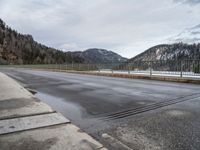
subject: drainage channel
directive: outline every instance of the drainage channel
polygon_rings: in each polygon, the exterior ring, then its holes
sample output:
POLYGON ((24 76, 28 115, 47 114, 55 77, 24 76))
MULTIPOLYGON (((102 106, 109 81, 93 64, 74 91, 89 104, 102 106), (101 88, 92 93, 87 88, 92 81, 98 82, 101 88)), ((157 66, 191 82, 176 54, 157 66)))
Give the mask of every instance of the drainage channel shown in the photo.
POLYGON ((98 118, 101 120, 106 121, 119 119, 124 118, 135 115, 149 111, 153 110, 167 106, 182 102, 195 99, 196 98, 200 97, 200 93, 195 93, 197 94, 187 95, 189 96, 180 97, 175 99, 167 100, 169 101, 160 102, 144 106, 145 107, 141 107, 130 109, 125 110, 109 114, 107 114, 98 118))

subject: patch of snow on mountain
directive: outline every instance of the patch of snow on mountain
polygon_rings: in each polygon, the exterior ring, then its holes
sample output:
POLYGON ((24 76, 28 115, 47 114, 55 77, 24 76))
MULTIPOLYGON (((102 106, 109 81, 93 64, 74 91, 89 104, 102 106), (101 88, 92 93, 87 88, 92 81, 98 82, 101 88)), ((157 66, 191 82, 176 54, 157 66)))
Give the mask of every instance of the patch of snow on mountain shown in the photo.
POLYGON ((196 43, 200 43, 200 24, 196 26, 185 30, 176 36, 173 37, 168 40, 171 42, 181 42, 191 44, 196 43))

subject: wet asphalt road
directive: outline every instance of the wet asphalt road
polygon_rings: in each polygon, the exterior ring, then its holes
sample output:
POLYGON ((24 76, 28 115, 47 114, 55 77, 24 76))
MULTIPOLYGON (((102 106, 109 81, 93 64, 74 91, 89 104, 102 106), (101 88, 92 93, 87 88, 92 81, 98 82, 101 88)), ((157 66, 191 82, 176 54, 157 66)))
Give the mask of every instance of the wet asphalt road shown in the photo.
POLYGON ((20 69, 1 69, 0 71, 5 73, 23 84, 25 87, 33 89, 37 91, 36 96, 50 105, 69 119, 76 125, 97 139, 110 149, 115 149, 158 150, 200 150, 200 86, 191 84, 177 83, 156 81, 131 79, 126 79, 74 74, 20 69))

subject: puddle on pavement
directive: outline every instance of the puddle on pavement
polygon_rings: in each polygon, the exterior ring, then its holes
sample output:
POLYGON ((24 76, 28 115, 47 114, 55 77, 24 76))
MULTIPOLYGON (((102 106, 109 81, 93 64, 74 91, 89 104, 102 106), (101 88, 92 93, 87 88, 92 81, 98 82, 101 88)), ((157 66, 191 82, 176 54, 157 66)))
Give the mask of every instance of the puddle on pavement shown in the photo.
POLYGON ((74 103, 72 103, 61 98, 57 97, 55 97, 51 95, 44 93, 38 92, 35 96, 52 107, 55 110, 59 112, 64 115, 64 116, 72 121, 82 121, 83 119, 83 115, 85 115, 85 113, 84 109, 80 106, 74 103))
POLYGON ((55 97, 51 95, 45 93, 37 92, 37 93, 35 96, 45 103, 49 105, 55 110, 59 112, 72 122, 72 123, 76 125, 82 129, 89 131, 92 131, 97 129, 97 127, 95 126, 99 125, 103 128, 103 124, 100 125, 100 124, 100 123, 104 123, 98 119, 93 117, 87 113, 87 112, 84 108, 79 105, 75 103, 73 103, 59 97, 55 97))

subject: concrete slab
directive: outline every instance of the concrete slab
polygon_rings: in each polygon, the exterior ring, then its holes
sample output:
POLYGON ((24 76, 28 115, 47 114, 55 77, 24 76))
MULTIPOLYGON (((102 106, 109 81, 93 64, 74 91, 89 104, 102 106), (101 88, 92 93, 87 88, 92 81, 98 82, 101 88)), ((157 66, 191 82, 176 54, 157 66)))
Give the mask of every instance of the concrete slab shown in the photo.
POLYGON ((66 124, 68 125, 62 125, 39 129, 21 132, 4 135, 0 136, 0 149, 3 150, 13 150, 13 148, 16 150, 95 150, 99 149, 106 150, 108 150, 101 145, 101 144, 85 133, 81 132, 80 129, 75 126, 71 124, 66 124))
POLYGON ((1 90, 0 95, 0 101, 8 99, 15 99, 26 98, 26 99, 34 97, 33 96, 33 95, 21 86, 15 81, 4 74, 2 73, 0 73, 0 79, 1 83, 0 86, 1 90))
POLYGON ((0 121, 0 135, 2 134, 6 134, 14 132, 27 130, 44 127, 49 126, 66 123, 70 123, 71 122, 60 114, 58 113, 50 113, 52 114, 48 114, 33 116, 25 117, 12 119, 4 120, 0 121))
POLYGON ((5 119, 20 117, 33 115, 40 114, 50 113, 55 112, 52 108, 44 103, 36 101, 33 99, 9 99, 11 100, 0 101, 0 120, 5 119))
POLYGON ((2 119, 6 119, 16 117, 31 115, 39 114, 44 113, 50 113, 55 111, 53 109, 47 105, 39 100, 15 81, 7 76, 1 73, 0 74, 0 82, 1 80, 0 89, 0 120, 2 119))

